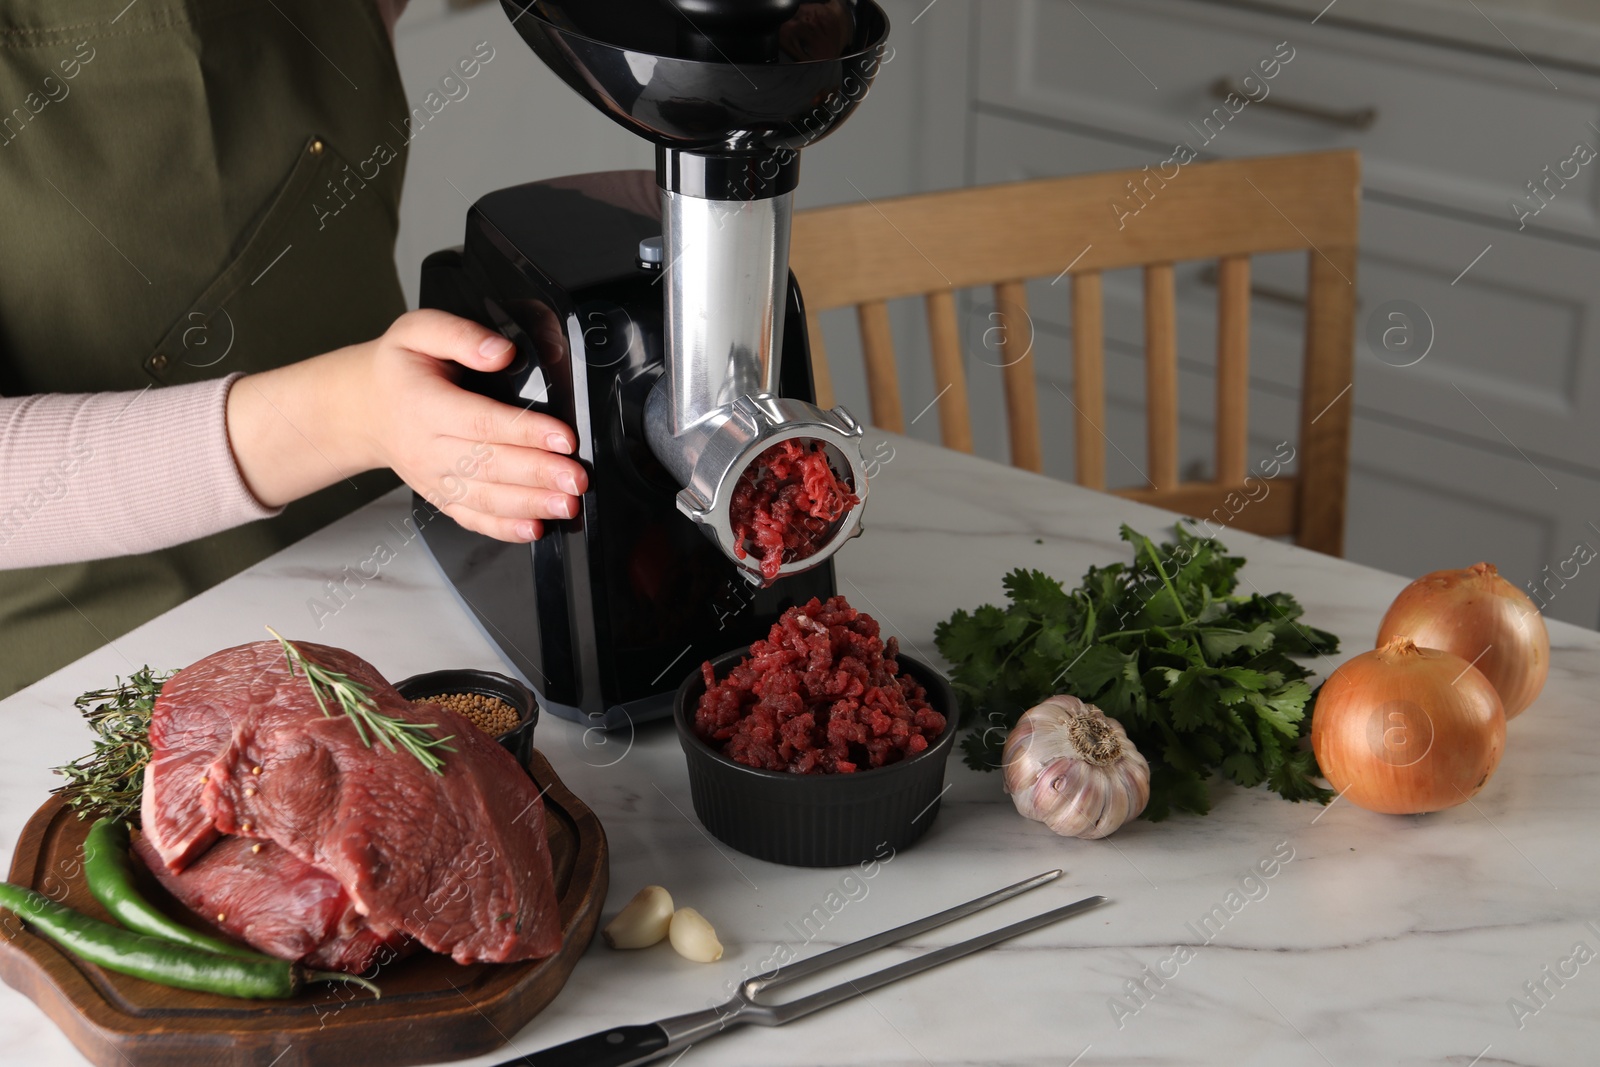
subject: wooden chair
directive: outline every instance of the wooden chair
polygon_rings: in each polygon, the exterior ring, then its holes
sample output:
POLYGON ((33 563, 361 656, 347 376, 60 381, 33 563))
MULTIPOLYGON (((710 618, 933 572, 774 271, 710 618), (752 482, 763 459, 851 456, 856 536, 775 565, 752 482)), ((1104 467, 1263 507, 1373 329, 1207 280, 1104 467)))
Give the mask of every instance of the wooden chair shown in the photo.
MULTIPOLYGON (((800 212, 794 219, 790 261, 804 293, 820 400, 834 402, 818 313, 854 305, 858 314, 873 424, 895 432, 905 431, 887 300, 924 295, 944 445, 971 453, 973 441, 955 294, 959 289, 992 285, 1001 324, 1026 319, 1026 279, 1070 274, 1077 483, 1105 489, 1105 402, 1102 271, 1143 267, 1149 488, 1118 490, 1120 495, 1198 517, 1238 510, 1236 526, 1268 536, 1293 535, 1297 544, 1333 555, 1342 553, 1349 445, 1360 157, 1353 150, 1222 162, 1191 163, 1165 179, 1154 167, 911 196, 800 212), (1224 503, 1246 497, 1251 255, 1301 249, 1310 257, 1296 475, 1277 478, 1268 496, 1240 510, 1224 503), (1215 259, 1218 293, 1216 480, 1184 483, 1179 479, 1175 261, 1215 259), (1122 219, 1111 204, 1135 205, 1130 188, 1140 190, 1144 208, 1122 219)), ((1033 361, 1000 353, 1012 464, 1039 472, 1043 460, 1033 361)))

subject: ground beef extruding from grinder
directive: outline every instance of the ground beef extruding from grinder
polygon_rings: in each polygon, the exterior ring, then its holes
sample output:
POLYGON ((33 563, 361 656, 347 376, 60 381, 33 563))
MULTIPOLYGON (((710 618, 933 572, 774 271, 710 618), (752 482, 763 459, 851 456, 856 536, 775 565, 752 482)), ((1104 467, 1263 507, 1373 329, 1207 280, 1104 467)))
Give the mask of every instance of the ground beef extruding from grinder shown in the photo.
POLYGON ((719 682, 709 661, 701 666, 707 687, 695 712, 695 729, 700 738, 730 758, 755 768, 804 774, 852 772, 885 766, 925 751, 946 729, 946 719, 925 701, 925 690, 909 675, 899 673, 897 639, 881 640, 878 622, 850 607, 843 596, 832 597, 824 604, 813 598, 806 606, 788 609, 765 638, 752 644, 749 654, 719 682))
POLYGON ((749 554, 745 543, 751 543, 760 557, 762 574, 769 582, 776 579, 784 561, 804 559, 814 554, 833 523, 850 508, 859 503, 859 498, 835 473, 820 442, 806 442, 791 439, 768 448, 740 475, 729 507, 736 554, 741 560, 749 554))

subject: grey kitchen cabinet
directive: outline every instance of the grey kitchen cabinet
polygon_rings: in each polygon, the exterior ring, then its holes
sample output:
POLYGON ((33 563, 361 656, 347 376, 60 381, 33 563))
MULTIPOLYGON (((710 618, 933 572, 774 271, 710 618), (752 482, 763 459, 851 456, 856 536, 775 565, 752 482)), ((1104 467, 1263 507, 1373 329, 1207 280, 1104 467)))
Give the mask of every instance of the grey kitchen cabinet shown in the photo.
MULTIPOLYGON (((1576 543, 1600 544, 1600 336, 1594 312, 1600 308, 1600 161, 1561 168, 1579 142, 1600 147, 1600 75, 1360 31, 1201 0, 989 0, 969 8, 973 39, 963 180, 977 184, 1158 164, 1183 140, 1215 159, 1352 146, 1362 151, 1364 186, 1347 555, 1407 575, 1489 559, 1520 585, 1545 581, 1550 615, 1593 627, 1600 616, 1600 575, 1570 565, 1576 543), (1294 50, 1260 98, 1224 123, 1211 117, 1220 82, 1262 93, 1258 64, 1282 49, 1294 50), (1537 204, 1526 184, 1541 177, 1547 204, 1519 216, 1510 203, 1537 204)), ((1253 265, 1251 441, 1263 457, 1295 435, 1305 261, 1299 255, 1258 257, 1253 265)), ((1210 264, 1178 264, 1182 464, 1188 475, 1205 477, 1212 459, 1215 293, 1210 264)), ((1143 456, 1141 295, 1136 274, 1106 281, 1109 475, 1140 485, 1143 456)), ((1043 281, 1030 286, 1049 473, 1071 477, 1071 369, 1066 286, 1043 281)), ((1002 424, 998 375, 986 372, 981 352, 968 355, 979 426, 1002 424)), ((1003 456, 1004 437, 995 430, 978 447, 1003 456)), ((976 297, 966 308, 980 323, 988 308, 976 297)), ((1079 249, 1062 249, 1064 267, 1079 249)))
MULTIPOLYGON (((1568 70, 1543 70, 1513 55, 1508 59, 1322 24, 1204 0, 984 0, 978 22, 977 101, 981 108, 1003 109, 1164 144, 1188 138, 1220 102, 1212 93, 1220 79, 1237 85, 1284 42, 1294 55, 1269 83, 1261 106, 1249 106, 1206 147, 1215 155, 1234 156, 1353 147, 1362 150, 1367 189, 1516 224, 1508 202, 1570 157, 1577 140, 1600 143, 1600 77, 1568 70), (1357 129, 1356 117, 1370 109, 1371 123, 1357 129), (1559 74, 1559 91, 1547 76, 1559 74)), ((1573 179, 1552 181, 1550 206, 1528 222, 1530 228, 1600 237, 1600 167, 1580 164, 1573 179)))

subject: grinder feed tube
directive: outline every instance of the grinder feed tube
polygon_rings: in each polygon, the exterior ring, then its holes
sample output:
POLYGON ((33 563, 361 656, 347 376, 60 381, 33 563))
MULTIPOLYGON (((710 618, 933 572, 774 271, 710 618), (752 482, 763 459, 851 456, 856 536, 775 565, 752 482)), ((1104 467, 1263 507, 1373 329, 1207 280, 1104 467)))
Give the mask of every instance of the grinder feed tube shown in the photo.
POLYGON ((678 436, 740 396, 776 392, 784 322, 792 191, 765 199, 738 201, 704 199, 662 190, 665 269, 665 322, 673 436, 678 436))
POLYGON ((658 178, 662 183, 666 374, 650 395, 646 410, 647 437, 653 453, 684 487, 678 498, 679 509, 702 528, 753 582, 763 583, 817 566, 857 533, 868 483, 860 453, 861 428, 842 407, 826 412, 807 402, 777 396, 788 282, 788 240, 796 163, 792 157, 774 181, 737 181, 754 167, 663 148, 658 155, 658 178), (796 552, 772 574, 737 536, 729 511, 739 479, 766 450, 790 439, 819 446, 850 493, 849 503, 803 552, 796 552))

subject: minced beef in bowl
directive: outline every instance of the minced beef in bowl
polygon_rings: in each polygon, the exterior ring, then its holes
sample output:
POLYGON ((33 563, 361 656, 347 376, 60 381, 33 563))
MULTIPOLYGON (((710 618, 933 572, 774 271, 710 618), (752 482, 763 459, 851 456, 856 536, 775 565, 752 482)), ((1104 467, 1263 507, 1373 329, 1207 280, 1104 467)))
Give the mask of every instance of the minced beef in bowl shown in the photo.
POLYGON ((946 717, 927 703, 925 689, 899 668, 897 639, 882 640, 877 621, 851 607, 841 595, 822 603, 816 599, 784 613, 765 639, 753 643, 744 659, 719 681, 709 661, 701 666, 706 688, 694 710, 694 729, 701 740, 726 757, 753 768, 799 774, 844 774, 888 766, 925 751, 947 728, 946 717))

